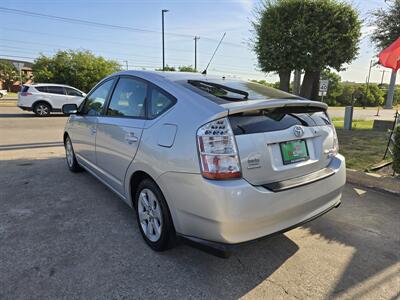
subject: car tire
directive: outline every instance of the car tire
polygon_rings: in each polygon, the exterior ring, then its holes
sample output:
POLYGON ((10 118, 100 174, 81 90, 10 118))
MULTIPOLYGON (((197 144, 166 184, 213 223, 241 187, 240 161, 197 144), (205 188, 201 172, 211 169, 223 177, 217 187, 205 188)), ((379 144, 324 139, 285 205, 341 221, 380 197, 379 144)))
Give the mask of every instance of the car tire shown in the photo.
POLYGON ((33 109, 34 113, 38 116, 42 117, 49 116, 51 111, 51 109, 50 105, 44 102, 40 102, 36 104, 35 105, 33 109))
POLYGON ((140 231, 146 243, 155 251, 164 251, 170 248, 174 245, 176 235, 169 209, 161 190, 153 180, 149 179, 144 179, 138 186, 135 197, 135 207, 137 220, 140 231))
POLYGON ((68 135, 65 140, 64 145, 66 153, 66 159, 67 165, 70 171, 75 173, 83 170, 81 166, 78 164, 73 148, 71 140, 68 135))

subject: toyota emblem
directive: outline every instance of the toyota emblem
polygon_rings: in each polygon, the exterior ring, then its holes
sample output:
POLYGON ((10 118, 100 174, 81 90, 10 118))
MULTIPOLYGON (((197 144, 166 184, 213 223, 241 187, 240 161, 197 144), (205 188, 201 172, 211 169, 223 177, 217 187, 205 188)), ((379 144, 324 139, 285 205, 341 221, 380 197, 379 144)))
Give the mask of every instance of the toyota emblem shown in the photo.
POLYGON ((303 128, 300 126, 294 126, 293 130, 294 134, 297 137, 299 137, 303 136, 304 132, 303 128))

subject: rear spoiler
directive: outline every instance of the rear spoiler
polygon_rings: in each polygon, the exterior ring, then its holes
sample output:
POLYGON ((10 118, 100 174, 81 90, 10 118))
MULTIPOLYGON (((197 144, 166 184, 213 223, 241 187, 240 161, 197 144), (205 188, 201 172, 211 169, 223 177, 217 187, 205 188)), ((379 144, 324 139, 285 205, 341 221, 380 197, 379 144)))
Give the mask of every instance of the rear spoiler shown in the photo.
POLYGON ((257 100, 243 101, 231 103, 224 104, 220 105, 222 107, 228 110, 228 114, 230 115, 238 113, 250 111, 255 110, 276 108, 285 107, 312 107, 319 108, 325 111, 327 110, 328 106, 327 104, 320 102, 308 100, 278 99, 267 100, 263 101, 257 100))

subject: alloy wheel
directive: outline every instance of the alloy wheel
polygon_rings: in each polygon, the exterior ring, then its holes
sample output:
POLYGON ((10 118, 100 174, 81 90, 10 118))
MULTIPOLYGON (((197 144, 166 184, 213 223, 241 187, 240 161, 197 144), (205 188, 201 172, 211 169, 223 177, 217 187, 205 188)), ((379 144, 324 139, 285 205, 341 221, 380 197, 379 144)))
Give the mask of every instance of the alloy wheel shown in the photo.
POLYGON ((161 235, 163 223, 160 203, 154 193, 150 189, 144 188, 140 193, 138 201, 138 213, 140 224, 145 235, 150 241, 155 242, 159 240, 161 235))

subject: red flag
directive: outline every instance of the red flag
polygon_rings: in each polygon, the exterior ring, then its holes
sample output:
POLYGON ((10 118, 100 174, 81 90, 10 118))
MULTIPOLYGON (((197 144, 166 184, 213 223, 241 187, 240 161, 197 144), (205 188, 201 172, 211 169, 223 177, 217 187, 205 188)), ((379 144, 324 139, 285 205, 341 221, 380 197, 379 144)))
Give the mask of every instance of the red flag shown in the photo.
POLYGON ((392 69, 396 71, 400 68, 400 36, 398 39, 389 46, 382 51, 379 55, 379 60, 380 64, 384 66, 392 69))

